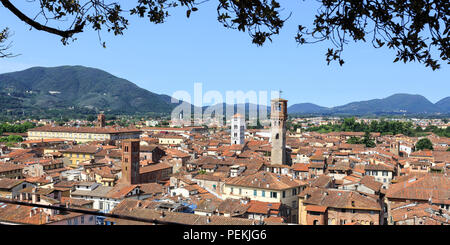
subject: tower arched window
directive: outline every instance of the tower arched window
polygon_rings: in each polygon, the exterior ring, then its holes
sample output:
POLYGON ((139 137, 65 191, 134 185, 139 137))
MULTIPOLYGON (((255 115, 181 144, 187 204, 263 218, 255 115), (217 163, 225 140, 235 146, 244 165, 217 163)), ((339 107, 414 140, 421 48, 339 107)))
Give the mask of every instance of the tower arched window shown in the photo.
POLYGON ((279 134, 277 133, 275 137, 275 139, 279 139, 279 134))

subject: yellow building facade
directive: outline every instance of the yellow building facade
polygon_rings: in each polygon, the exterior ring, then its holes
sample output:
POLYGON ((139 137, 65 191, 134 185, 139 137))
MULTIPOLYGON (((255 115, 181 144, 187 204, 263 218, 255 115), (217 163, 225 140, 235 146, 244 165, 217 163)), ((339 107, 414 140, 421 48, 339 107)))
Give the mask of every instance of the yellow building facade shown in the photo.
POLYGON ((28 140, 55 139, 62 139, 70 141, 75 141, 78 143, 84 143, 94 141, 104 141, 113 140, 130 139, 134 139, 139 138, 141 131, 137 129, 120 128, 116 128, 108 127, 110 128, 80 127, 60 127, 44 126, 31 129, 28 132, 28 140))

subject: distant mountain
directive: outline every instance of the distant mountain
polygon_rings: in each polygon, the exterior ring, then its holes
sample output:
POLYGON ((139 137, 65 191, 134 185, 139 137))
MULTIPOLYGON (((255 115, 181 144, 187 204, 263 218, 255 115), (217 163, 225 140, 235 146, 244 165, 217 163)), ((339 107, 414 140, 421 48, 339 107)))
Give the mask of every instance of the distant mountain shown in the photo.
POLYGON ((170 96, 156 94, 141 88, 127 80, 116 77, 102 70, 80 66, 62 66, 53 68, 35 67, 23 71, 0 74, 0 90, 3 96, 8 96, 6 101, 0 100, 2 110, 14 111, 14 109, 31 110, 39 110, 60 109, 64 110, 83 109, 94 111, 103 111, 113 113, 121 113, 130 114, 138 112, 168 113, 177 105, 170 103, 170 96))
POLYGON ((390 113, 409 114, 430 113, 434 113, 439 112, 439 108, 424 97, 420 95, 400 94, 395 94, 383 99, 376 99, 365 101, 356 102, 350 103, 345 105, 332 108, 334 113, 353 114, 377 114, 390 113))
POLYGON ((292 114, 308 114, 325 113, 330 110, 329 109, 329 108, 316 105, 317 104, 307 103, 298 103, 300 104, 295 104, 291 106, 288 107, 288 112, 292 114))
POLYGON ((308 103, 296 104, 289 107, 288 112, 292 114, 309 114, 332 115, 401 115, 405 114, 409 115, 428 114, 449 113, 450 103, 450 96, 434 104, 423 96, 419 95, 403 94, 395 94, 383 99, 375 99, 364 101, 354 102, 343 105, 330 108, 323 107, 308 103))
POLYGON ((442 111, 448 113, 450 113, 450 96, 445 98, 444 98, 434 104, 442 111))
MULTIPOLYGON (((170 114, 177 104, 171 102, 171 96, 154 93, 139 87, 133 83, 124 79, 116 77, 102 70, 81 66, 61 66, 52 68, 36 67, 22 71, 0 74, 0 116, 11 115, 35 115, 43 117, 75 116, 96 113, 103 111, 108 114, 115 114, 159 113, 170 114)), ((338 115, 377 115, 450 114, 450 97, 445 98, 434 104, 421 95, 401 94, 395 94, 386 98, 355 102, 340 106, 329 108, 309 103, 292 104, 288 109, 289 114, 338 115)), ((270 113, 270 106, 255 105, 247 103, 230 105, 223 103, 209 108, 209 110, 222 107, 224 115, 227 111, 238 112, 239 107, 244 107, 247 115, 250 109, 270 113)), ((203 106, 203 111, 208 110, 208 106, 203 106)), ((194 112, 194 105, 191 110, 194 112)))
POLYGON ((242 111, 245 110, 245 113, 248 117, 250 112, 255 113, 251 115, 257 115, 257 113, 266 113, 266 114, 270 113, 270 106, 259 105, 255 104, 248 103, 242 104, 234 104, 219 103, 221 104, 217 104, 209 106, 203 106, 203 111, 206 112, 211 112, 215 110, 217 111, 221 108, 224 115, 226 115, 226 113, 229 113, 233 115, 242 111))

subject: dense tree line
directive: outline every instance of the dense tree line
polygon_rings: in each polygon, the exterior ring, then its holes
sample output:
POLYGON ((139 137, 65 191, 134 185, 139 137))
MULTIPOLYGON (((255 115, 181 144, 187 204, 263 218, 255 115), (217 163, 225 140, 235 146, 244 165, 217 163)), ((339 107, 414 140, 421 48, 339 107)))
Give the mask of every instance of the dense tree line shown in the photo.
POLYGON ((15 143, 22 142, 23 140, 23 138, 21 136, 17 135, 10 135, 6 137, 1 137, 0 140, 1 143, 15 143))
POLYGON ((323 133, 344 131, 345 132, 379 132, 383 134, 402 134, 412 136, 414 132, 413 126, 411 122, 389 121, 382 120, 378 121, 373 121, 369 124, 364 122, 357 122, 353 116, 352 118, 346 118, 342 120, 342 123, 338 124, 333 124, 323 125, 316 127, 311 127, 305 130, 309 131, 313 131, 323 133))
POLYGON ((4 123, 0 124, 0 134, 2 134, 6 132, 13 133, 24 133, 28 131, 28 129, 36 127, 35 126, 33 123, 29 122, 24 122, 26 123, 18 124, 14 124, 4 123))
POLYGON ((321 133, 338 132, 342 131, 349 132, 378 132, 384 135, 389 134, 395 135, 396 134, 401 134, 412 137, 417 136, 422 136, 426 134, 424 133, 431 132, 442 137, 450 137, 450 128, 442 129, 435 126, 430 126, 423 130, 421 127, 414 128, 413 124, 411 122, 391 121, 382 120, 378 121, 373 121, 370 123, 356 122, 355 118, 344 118, 341 124, 331 124, 323 125, 315 127, 310 127, 305 131, 312 131, 321 133))
POLYGON ((431 132, 439 136, 444 137, 450 137, 450 127, 448 127, 445 129, 439 128, 435 126, 429 126, 424 129, 418 127, 414 130, 418 133, 429 132, 431 132))

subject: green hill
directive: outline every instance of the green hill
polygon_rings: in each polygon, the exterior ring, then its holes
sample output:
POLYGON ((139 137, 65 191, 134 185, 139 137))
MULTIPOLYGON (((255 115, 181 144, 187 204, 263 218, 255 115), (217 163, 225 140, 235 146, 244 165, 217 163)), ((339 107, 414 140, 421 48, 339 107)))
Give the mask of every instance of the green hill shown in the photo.
POLYGON ((2 97, 0 101, 2 112, 8 111, 12 114, 15 110, 31 112, 38 112, 56 110, 63 111, 75 110, 96 113, 94 112, 103 111, 113 114, 125 114, 146 113, 150 112, 157 113, 169 113, 176 105, 170 103, 170 96, 156 94, 141 88, 130 82, 124 79, 116 77, 102 70, 80 66, 63 66, 51 68, 35 67, 23 71, 0 74, 0 86, 2 97))
POLYGON ((426 98, 420 95, 402 94, 395 94, 383 99, 376 99, 365 101, 355 102, 347 104, 342 106, 334 107, 333 110, 336 113, 344 113, 356 115, 371 114, 397 113, 402 114, 422 114, 420 113, 430 114, 439 112, 439 108, 438 108, 426 98))

